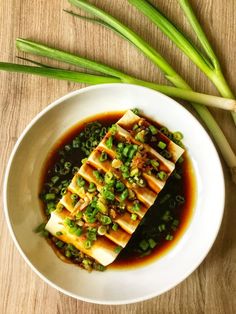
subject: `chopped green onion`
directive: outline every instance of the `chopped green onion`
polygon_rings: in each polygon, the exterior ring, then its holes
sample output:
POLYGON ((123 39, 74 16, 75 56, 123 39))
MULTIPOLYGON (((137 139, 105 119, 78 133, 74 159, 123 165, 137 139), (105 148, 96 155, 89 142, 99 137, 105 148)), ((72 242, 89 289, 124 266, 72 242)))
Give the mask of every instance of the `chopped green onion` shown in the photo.
POLYGON ((167 234, 165 239, 168 241, 174 240, 172 239, 175 237, 171 236, 173 235, 167 234))
POLYGON ((183 134, 180 132, 174 132, 173 134, 173 138, 178 141, 181 141, 183 138, 183 134))
POLYGON ((85 249, 90 249, 92 246, 92 241, 90 240, 85 240, 83 244, 85 249))
POLYGON ((138 124, 134 124, 133 129, 134 131, 138 129, 139 128, 138 124))
POLYGON ((114 191, 111 191, 109 186, 104 186, 101 191, 102 196, 107 200, 109 201, 113 201, 115 200, 115 196, 113 192, 114 191))
POLYGON ((163 171, 159 171, 157 174, 159 179, 163 181, 166 180, 167 176, 167 173, 163 171))
POLYGON ((180 164, 184 162, 184 159, 182 155, 178 160, 177 162, 180 163, 180 164))
POLYGON ((108 225, 112 223, 112 221, 110 217, 109 216, 101 215, 99 219, 100 222, 104 225, 108 225))
POLYGON ((77 230, 77 226, 74 226, 69 228, 69 233, 74 234, 75 234, 75 233, 77 230))
POLYGON ((121 181, 117 181, 115 187, 118 192, 122 192, 125 188, 125 186, 121 181))
POLYGON ((97 264, 96 266, 96 270, 99 271, 104 271, 106 269, 105 266, 101 265, 102 264, 97 264))
POLYGON ((75 227, 75 222, 69 218, 67 216, 64 220, 64 224, 71 228, 74 227, 75 227))
POLYGON ((106 152, 102 151, 102 152, 99 158, 100 161, 103 162, 106 160, 107 160, 108 156, 106 152))
POLYGON ((133 111, 132 112, 137 115, 139 115, 139 109, 135 108, 131 110, 133 111))
POLYGON ((56 197, 57 196, 53 193, 47 193, 45 196, 45 200, 47 201, 54 200, 56 197))
POLYGON ((112 149, 113 145, 113 137, 111 136, 106 140, 105 145, 110 149, 112 149))
POLYGON ((155 241, 151 238, 147 240, 149 241, 148 242, 151 249, 152 249, 157 245, 156 241, 155 241))
POLYGON ((131 177, 138 176, 140 173, 138 168, 135 168, 131 170, 130 175, 131 177))
POLYGON ((77 227, 76 232, 75 230, 75 235, 79 237, 80 236, 81 236, 83 231, 81 227, 77 227))
POLYGON ((67 188, 65 187, 61 189, 61 194, 62 196, 66 194, 67 192, 67 188))
POLYGON ((150 162, 152 166, 155 170, 158 170, 159 164, 160 166, 159 162, 155 161, 157 160, 152 159, 151 161, 150 159, 150 162))
POLYGON ((138 216, 137 215, 137 214, 132 213, 131 216, 131 220, 136 221, 138 216))
POLYGON ((93 174, 98 181, 103 182, 103 176, 98 170, 94 170, 93 173, 93 174))
POLYGON ((72 200, 77 200, 78 199, 78 195, 74 193, 72 194, 70 195, 72 196, 70 196, 72 200))
POLYGON ((162 224, 158 226, 158 230, 161 232, 165 230, 166 228, 165 224, 162 224))
POLYGON ((60 236, 64 234, 60 231, 57 231, 56 234, 56 236, 60 236))
POLYGON ((165 149, 166 148, 166 144, 164 142, 160 141, 159 140, 158 147, 161 149, 165 149))
POLYGON ((143 131, 138 132, 135 137, 136 140, 142 143, 146 142, 145 141, 145 137, 146 133, 145 130, 141 130, 143 131))
POLYGON ((117 231, 119 227, 117 223, 114 223, 112 226, 112 230, 117 231))
POLYGON ((176 179, 180 180, 182 177, 178 172, 175 171, 174 170, 173 175, 176 179))
POLYGON ((109 132, 113 135, 115 135, 117 131, 117 126, 118 125, 114 124, 110 127, 109 132))
POLYGON ((120 253, 123 248, 121 246, 117 246, 114 250, 115 253, 118 254, 120 253))
POLYGON ((85 181, 82 177, 78 177, 77 180, 77 184, 79 187, 83 187, 84 186, 86 182, 85 181))
POLYGON ((120 196, 121 201, 124 201, 129 195, 128 189, 125 189, 120 196))
POLYGON ((59 240, 60 241, 58 241, 55 243, 57 247, 62 248, 63 247, 65 243, 59 240))
POLYGON ((105 204, 100 200, 98 200, 97 203, 97 205, 96 205, 99 211, 104 214, 107 214, 108 210, 108 208, 106 204, 105 204))
POLYGON ((139 211, 141 208, 141 204, 137 202, 133 204, 135 205, 132 206, 132 210, 135 211, 139 211))
POLYGON ((156 135, 158 132, 157 128, 155 126, 151 125, 149 125, 149 129, 152 134, 152 135, 156 135))
POLYGON ((82 164, 85 164, 87 162, 88 158, 84 158, 81 160, 82 164))
POLYGON ((84 212, 80 211, 76 213, 76 219, 78 219, 78 220, 82 218, 83 214, 83 213, 84 212))
POLYGON ((65 256, 68 258, 70 258, 72 255, 70 251, 68 250, 65 251, 65 256))
POLYGON ((146 186, 146 182, 143 178, 139 178, 137 182, 137 184, 141 187, 145 187, 146 186))
POLYGON ((139 243, 139 247, 144 251, 146 251, 149 247, 149 243, 144 239, 139 243))
POLYGON ((53 176, 51 179, 51 180, 55 185, 56 181, 57 183, 59 179, 59 176, 53 176))
POLYGON ((177 227, 179 224, 179 220, 175 219, 172 223, 173 225, 177 227))
POLYGON ((33 231, 36 233, 43 232, 41 231, 45 230, 46 223, 42 223, 33 231))
POLYGON ((115 178, 112 172, 110 171, 108 171, 105 175, 105 182, 107 185, 112 186, 115 184, 115 178))
POLYGON ((96 189, 96 185, 92 182, 89 184, 88 191, 90 193, 91 193, 95 192, 97 188, 96 189))
POLYGON ((71 164, 72 166, 71 162, 65 162, 64 165, 65 168, 67 169, 71 168, 71 164))
POLYGON ((99 226, 98 229, 98 234, 102 236, 106 234, 107 233, 107 229, 106 226, 102 225, 103 226, 99 226))
POLYGON ((89 226, 87 234, 87 239, 91 241, 93 241, 97 240, 97 229, 95 228, 90 228, 89 226))

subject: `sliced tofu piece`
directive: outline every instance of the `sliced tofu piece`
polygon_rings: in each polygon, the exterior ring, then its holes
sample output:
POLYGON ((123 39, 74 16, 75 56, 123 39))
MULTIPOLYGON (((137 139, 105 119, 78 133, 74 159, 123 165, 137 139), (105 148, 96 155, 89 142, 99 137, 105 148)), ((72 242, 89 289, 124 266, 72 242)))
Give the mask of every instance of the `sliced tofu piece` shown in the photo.
POLYGON ((107 232, 105 235, 105 237, 106 237, 111 240, 111 241, 124 248, 128 242, 131 237, 131 234, 129 234, 120 228, 117 228, 119 229, 115 231, 111 229, 108 234, 107 232))
POLYGON ((59 212, 55 211, 51 213, 51 216, 45 228, 48 231, 54 236, 67 243, 73 244, 77 249, 90 256, 96 260, 103 265, 106 266, 112 263, 116 259, 118 252, 116 251, 117 245, 109 240, 108 238, 104 237, 99 237, 94 243, 90 249, 85 249, 84 246, 85 237, 82 235, 79 237, 75 235, 68 232, 67 228, 64 224, 64 218, 68 217, 69 213, 65 211, 59 212), (62 235, 58 237, 57 232, 61 231, 62 235))
MULTIPOLYGON (((157 134, 155 136, 158 138, 165 139, 165 142, 168 143, 167 146, 167 150, 171 152, 172 156, 172 161, 175 163, 183 153, 184 151, 184 149, 179 146, 172 141, 162 133, 158 130, 157 134)), ((128 110, 121 118, 117 123, 118 125, 127 130, 128 129, 135 124, 139 123, 140 120, 144 120, 144 118, 140 117, 132 112, 131 110, 128 110)), ((145 122, 147 125, 151 125, 146 119, 145 122)))

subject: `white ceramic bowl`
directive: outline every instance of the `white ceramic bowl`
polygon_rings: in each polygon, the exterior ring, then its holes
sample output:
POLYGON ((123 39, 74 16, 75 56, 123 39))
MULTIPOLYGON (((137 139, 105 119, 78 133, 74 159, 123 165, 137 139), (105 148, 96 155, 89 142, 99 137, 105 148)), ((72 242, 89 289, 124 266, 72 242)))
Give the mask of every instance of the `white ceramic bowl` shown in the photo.
POLYGON ((14 242, 27 263, 39 276, 53 287, 70 296, 86 301, 104 304, 122 304, 142 301, 161 294, 178 284, 194 271, 202 261, 210 249, 217 235, 222 219, 224 204, 224 182, 222 170, 219 158, 213 143, 199 122, 185 109, 175 101, 157 92, 141 87, 125 84, 109 84, 85 88, 71 93, 54 102, 37 115, 24 131, 15 145, 6 170, 4 186, 4 206, 7 223, 14 242), (197 179, 197 201, 193 217, 189 226, 180 240, 168 253, 151 264, 134 269, 122 270, 108 270, 102 273, 96 271, 89 273, 77 267, 60 261, 46 241, 32 231, 42 220, 38 197, 40 172, 48 152, 57 139, 68 129, 82 119, 97 113, 123 110, 136 107, 141 109, 146 115, 163 124, 172 130, 180 130, 184 135, 184 141, 193 163, 197 179))

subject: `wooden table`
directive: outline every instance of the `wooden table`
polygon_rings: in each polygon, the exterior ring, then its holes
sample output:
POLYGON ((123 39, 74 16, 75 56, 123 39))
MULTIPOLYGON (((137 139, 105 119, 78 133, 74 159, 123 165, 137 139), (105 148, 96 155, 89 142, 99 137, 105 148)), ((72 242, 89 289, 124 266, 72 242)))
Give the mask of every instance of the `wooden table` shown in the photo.
MULTIPOLYGON (((9 233, 1 210, 0 221, 0 314, 63 313, 161 313, 181 314, 204 313, 209 314, 236 313, 236 191, 224 162, 226 185, 226 202, 224 218, 218 237, 211 251, 198 269, 176 288, 160 296, 145 302, 130 305, 116 306, 103 306, 77 301, 58 292, 43 282, 26 264, 15 247, 9 233)), ((97 60, 102 61, 143 79, 164 82, 163 75, 137 49, 106 29, 73 18, 62 11, 63 8, 70 8, 67 1, 57 0, 44 1, 32 0, 0 0, 0 48, 2 61, 17 62, 16 55, 23 55, 15 49, 15 38, 20 37, 29 38, 97 60)), ((0 174, 2 178, 11 151, 18 137, 33 117, 54 100, 71 91, 83 87, 84 85, 26 75, 0 72, 0 109, 1 127, 0 174)), ((221 61, 226 77, 234 91, 236 90, 235 70, 236 66, 236 0, 191 0, 193 5, 221 61)), ((110 12, 130 26, 162 53, 170 62, 189 82, 196 90, 215 94, 216 92, 212 85, 187 58, 180 53, 155 27, 124 0, 98 0, 93 2, 110 12)), ((196 40, 176 1, 155 0, 154 3, 196 40)), ((235 129, 229 113, 218 110, 212 111, 236 152, 235 129)))

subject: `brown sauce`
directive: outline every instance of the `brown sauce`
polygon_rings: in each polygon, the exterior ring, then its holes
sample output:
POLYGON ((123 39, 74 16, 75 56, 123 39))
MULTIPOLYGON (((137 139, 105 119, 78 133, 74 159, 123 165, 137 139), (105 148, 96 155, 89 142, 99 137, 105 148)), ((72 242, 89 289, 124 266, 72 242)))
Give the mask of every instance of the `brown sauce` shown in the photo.
MULTIPOLYGON (((187 228, 191 220, 194 208, 196 196, 196 182, 193 167, 190 159, 186 152, 184 155, 184 162, 176 167, 181 171, 182 178, 176 181, 171 176, 168 180, 164 188, 158 196, 156 201, 145 216, 144 226, 139 226, 126 247, 112 264, 108 268, 131 268, 147 264, 167 253, 178 241, 187 228), (156 247, 148 255, 149 251, 140 258, 140 252, 137 252, 137 243, 142 240, 143 228, 144 230, 146 224, 148 229, 156 228, 157 225, 161 223, 161 218, 163 214, 167 209, 171 209, 167 202, 161 203, 161 200, 168 194, 172 194, 175 193, 183 196, 185 200, 184 204, 180 204, 171 212, 179 222, 179 224, 175 231, 171 230, 175 237, 170 242, 162 238, 155 239, 157 243, 156 247)), ((90 122, 98 121, 105 126, 109 126, 116 122, 125 112, 110 112, 92 116, 69 129, 54 145, 48 155, 43 168, 42 177, 40 184, 40 193, 42 190, 44 185, 49 179, 51 175, 50 170, 60 158, 57 153, 75 138, 84 128, 90 122)), ((70 156, 70 160, 79 168, 81 165, 81 160, 86 157, 80 150, 76 150, 75 154, 70 156)), ((70 262, 60 252, 60 250, 56 247, 54 242, 49 239, 49 242, 58 256, 64 261, 70 262)), ((159 125, 153 121, 148 120, 154 125, 160 129, 160 125, 159 125)), ((45 205, 42 207, 44 216, 48 219, 49 218, 45 213, 45 205)), ((74 176, 68 175, 66 179, 70 180, 74 176)))

